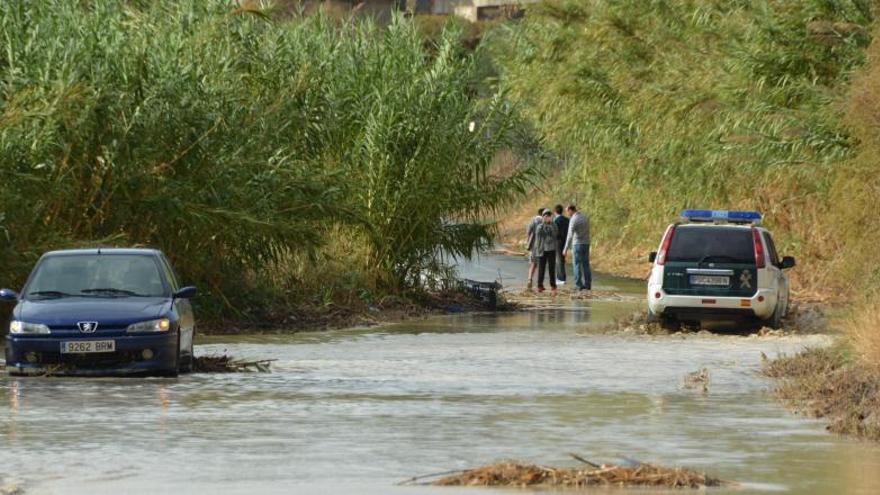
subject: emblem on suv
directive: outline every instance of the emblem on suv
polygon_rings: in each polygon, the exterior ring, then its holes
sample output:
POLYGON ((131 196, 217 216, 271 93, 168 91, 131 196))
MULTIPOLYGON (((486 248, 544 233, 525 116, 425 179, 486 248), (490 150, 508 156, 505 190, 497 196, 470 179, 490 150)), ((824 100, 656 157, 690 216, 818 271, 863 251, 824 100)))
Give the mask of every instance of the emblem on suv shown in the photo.
POLYGON ((98 322, 92 321, 87 322, 78 322, 77 325, 79 329, 82 333, 94 333, 98 326, 98 322))

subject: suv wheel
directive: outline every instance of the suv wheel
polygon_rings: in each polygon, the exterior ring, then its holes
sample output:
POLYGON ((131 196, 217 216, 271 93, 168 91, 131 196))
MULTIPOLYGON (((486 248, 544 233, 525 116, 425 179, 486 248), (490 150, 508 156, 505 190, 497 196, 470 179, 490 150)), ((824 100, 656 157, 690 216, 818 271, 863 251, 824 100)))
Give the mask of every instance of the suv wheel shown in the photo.
POLYGON ((674 332, 680 330, 681 323, 675 318, 664 315, 658 315, 652 312, 649 307, 647 314, 646 322, 649 324, 659 324, 661 328, 667 331, 674 332))
POLYGON ((782 313, 781 309, 777 303, 773 313, 769 319, 765 322, 770 328, 775 329, 780 329, 782 326, 782 313))
POLYGON ((657 323, 660 321, 659 320, 656 314, 652 312, 653 311, 649 308, 647 309, 647 313, 646 322, 649 324, 657 323))

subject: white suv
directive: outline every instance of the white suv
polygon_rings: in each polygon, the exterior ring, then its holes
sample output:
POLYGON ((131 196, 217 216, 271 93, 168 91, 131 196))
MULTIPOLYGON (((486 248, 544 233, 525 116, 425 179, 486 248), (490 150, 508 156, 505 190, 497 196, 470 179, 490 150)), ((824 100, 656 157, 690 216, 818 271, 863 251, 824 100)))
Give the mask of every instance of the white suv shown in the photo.
POLYGON ((757 321, 773 328, 778 328, 789 307, 790 286, 785 270, 795 266, 795 258, 786 256, 779 258, 770 232, 760 226, 761 215, 755 212, 713 210, 684 210, 681 216, 684 221, 668 226, 658 250, 650 254, 649 259, 653 265, 647 288, 649 319, 673 326, 683 323, 701 325, 706 322, 757 321))

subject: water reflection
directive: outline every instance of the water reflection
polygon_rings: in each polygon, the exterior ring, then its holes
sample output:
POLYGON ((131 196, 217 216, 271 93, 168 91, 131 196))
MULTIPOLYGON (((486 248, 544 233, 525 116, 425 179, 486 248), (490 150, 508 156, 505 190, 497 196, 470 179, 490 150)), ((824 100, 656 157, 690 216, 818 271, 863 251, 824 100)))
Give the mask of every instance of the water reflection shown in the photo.
POLYGON ((6 435, 7 441, 10 445, 15 444, 17 437, 17 419, 20 407, 20 393, 18 383, 17 381, 13 381, 5 391, 8 398, 9 406, 9 412, 7 416, 6 427, 6 435))

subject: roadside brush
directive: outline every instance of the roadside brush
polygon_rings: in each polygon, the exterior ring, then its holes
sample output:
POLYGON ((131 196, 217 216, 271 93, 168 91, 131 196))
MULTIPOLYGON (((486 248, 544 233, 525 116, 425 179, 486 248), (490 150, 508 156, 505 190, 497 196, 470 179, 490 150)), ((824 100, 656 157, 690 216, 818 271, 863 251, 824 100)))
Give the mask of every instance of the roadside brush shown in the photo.
POLYGON ((579 456, 572 454, 573 458, 585 464, 583 468, 564 468, 507 461, 467 470, 442 473, 414 478, 406 481, 401 484, 427 484, 437 486, 481 486, 522 487, 531 486, 576 488, 596 486, 613 487, 648 487, 701 489, 708 487, 728 486, 732 483, 681 467, 669 468, 655 465, 629 461, 624 465, 600 464, 591 462, 579 456))

